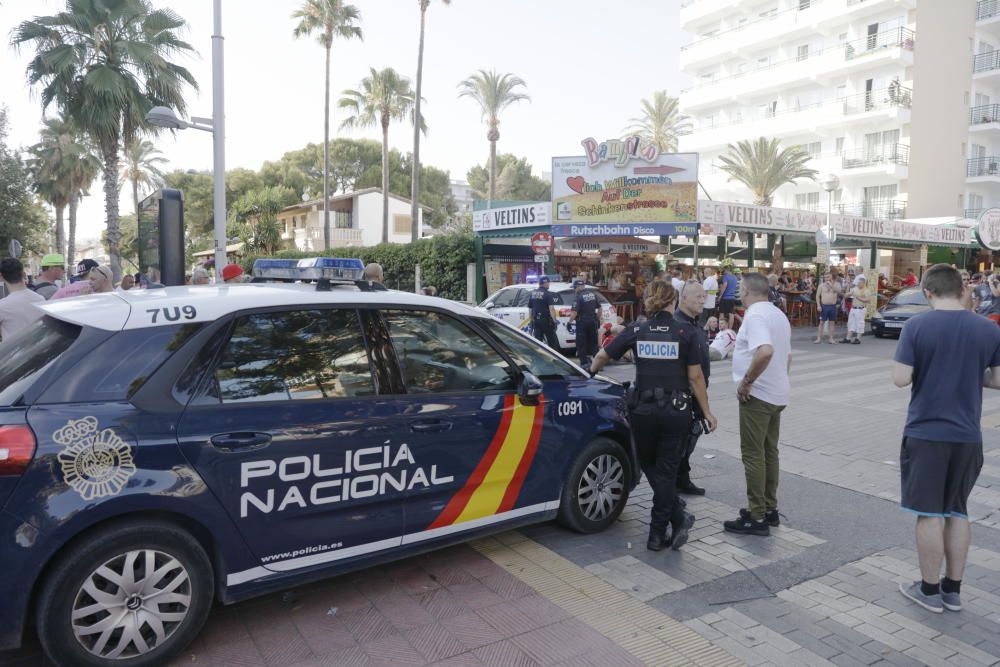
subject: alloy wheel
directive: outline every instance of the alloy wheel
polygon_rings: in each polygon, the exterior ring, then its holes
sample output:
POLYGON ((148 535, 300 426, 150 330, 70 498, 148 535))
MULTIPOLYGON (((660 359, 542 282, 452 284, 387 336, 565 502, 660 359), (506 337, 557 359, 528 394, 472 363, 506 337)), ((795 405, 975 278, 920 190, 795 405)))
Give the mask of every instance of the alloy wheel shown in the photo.
POLYGON ((189 612, 192 596, 191 583, 187 571, 181 562, 169 554, 147 549, 126 552, 107 560, 87 577, 74 599, 71 622, 75 637, 88 652, 100 658, 118 660, 144 655, 160 647, 178 628, 189 612))
POLYGON ((609 454, 603 454, 591 460, 581 476, 577 496, 580 508, 585 517, 591 521, 600 521, 609 516, 621 500, 624 492, 624 479, 625 473, 619 459, 609 454))

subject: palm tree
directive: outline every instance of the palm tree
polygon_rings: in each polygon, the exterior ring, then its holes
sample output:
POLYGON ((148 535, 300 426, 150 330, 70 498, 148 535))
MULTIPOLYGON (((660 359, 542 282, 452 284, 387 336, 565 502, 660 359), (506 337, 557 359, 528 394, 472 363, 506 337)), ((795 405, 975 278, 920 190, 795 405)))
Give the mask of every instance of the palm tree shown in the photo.
POLYGON ((722 163, 721 170, 730 175, 729 180, 736 180, 747 186, 754 193, 756 205, 771 206, 774 192, 781 186, 801 178, 814 180, 819 172, 806 166, 811 156, 797 145, 781 150, 779 140, 761 137, 754 141, 743 141, 727 146, 727 155, 722 155, 719 159, 722 163))
POLYGON ((324 142, 323 165, 323 214, 324 248, 330 249, 330 230, 328 204, 329 200, 329 131, 330 109, 330 58, 334 38, 349 39, 355 38, 363 39, 362 30, 356 24, 360 19, 360 12, 355 6, 346 4, 341 0, 306 0, 301 8, 293 13, 291 17, 301 20, 292 33, 296 38, 319 32, 318 39, 325 51, 324 142))
MULTIPOLYGON (((411 187, 411 220, 412 224, 411 241, 416 241, 418 237, 418 223, 420 212, 419 204, 420 194, 420 125, 414 124, 414 142, 411 187)), ((423 60, 425 28, 425 16, 431 0, 418 0, 420 7, 420 30, 416 79, 415 102, 415 114, 416 118, 422 118, 421 110, 423 60)), ((450 0, 441 0, 444 5, 450 4, 450 0)))
POLYGON ((139 221, 139 202, 140 186, 145 190, 154 190, 164 184, 165 176, 158 166, 168 162, 150 140, 138 139, 125 147, 123 164, 121 169, 119 185, 123 185, 127 183, 131 185, 135 216, 139 221))
POLYGON ((489 199, 494 200, 496 191, 496 143, 499 139, 499 113, 512 104, 523 100, 530 101, 530 97, 525 93, 517 92, 516 88, 526 88, 526 84, 521 78, 509 73, 500 75, 494 70, 481 70, 459 83, 459 97, 470 97, 478 103, 482 112, 482 118, 487 121, 488 129, 487 138, 490 143, 490 172, 489 199))
POLYGON ((89 189, 96 177, 101 171, 101 163, 97 150, 89 136, 85 135, 74 126, 74 149, 70 157, 70 165, 67 170, 67 176, 70 187, 71 196, 68 208, 68 216, 67 265, 71 267, 75 266, 75 248, 78 206, 82 196, 89 194, 89 189))
POLYGON ((53 206, 55 213, 55 251, 60 254, 64 253, 66 248, 64 219, 65 211, 72 197, 68 180, 67 168, 69 164, 68 155, 73 147, 73 136, 68 122, 63 119, 44 118, 39 142, 28 149, 29 155, 27 162, 34 184, 34 190, 44 201, 53 206))
POLYGON ((65 10, 54 15, 37 17, 23 22, 14 29, 11 40, 14 46, 33 45, 35 53, 27 68, 29 85, 40 86, 43 110, 54 102, 84 131, 94 139, 102 155, 108 248, 115 280, 121 276, 118 173, 120 148, 133 142, 138 135, 153 130, 145 123, 145 115, 151 107, 159 105, 172 107, 182 114, 186 108, 183 93, 185 83, 197 88, 196 81, 188 70, 172 61, 173 57, 193 53, 192 47, 177 36, 186 23, 179 15, 167 9, 154 9, 148 0, 66 0, 65 10))
MULTIPOLYGON (((388 242, 389 156, 388 130, 392 121, 401 121, 408 117, 415 121, 414 110, 415 95, 407 78, 403 77, 390 67, 380 71, 370 68, 370 75, 361 81, 360 90, 349 89, 344 91, 339 103, 340 107, 350 111, 351 115, 340 124, 341 129, 365 128, 377 125, 382 128, 382 174, 383 220, 382 243, 388 242)), ((426 130, 421 118, 419 125, 422 131, 426 130)))
POLYGON ((629 136, 637 135, 646 142, 657 146, 660 152, 676 152, 678 148, 678 136, 689 130, 691 125, 687 117, 679 114, 677 98, 669 96, 665 90, 654 91, 653 100, 645 99, 641 100, 642 113, 641 117, 630 119, 631 125, 624 130, 625 134, 629 136))

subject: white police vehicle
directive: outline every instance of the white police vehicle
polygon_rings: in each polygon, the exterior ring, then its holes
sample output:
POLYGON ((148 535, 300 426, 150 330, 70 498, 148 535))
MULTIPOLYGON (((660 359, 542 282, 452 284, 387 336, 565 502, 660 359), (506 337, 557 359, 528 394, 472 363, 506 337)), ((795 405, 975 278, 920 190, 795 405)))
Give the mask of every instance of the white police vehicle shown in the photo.
POLYGON ((45 303, 40 322, 0 344, 0 651, 17 647, 33 625, 51 662, 62 667, 165 665, 197 635, 215 601, 230 603, 521 525, 556 518, 577 531, 596 532, 615 522, 638 475, 622 386, 587 374, 527 336, 472 308, 448 300, 391 291, 362 280, 359 260, 258 261, 254 276, 314 284, 252 284, 164 288, 86 296, 45 303))
MULTIPOLYGON (((489 313, 495 318, 513 327, 532 334, 530 311, 528 305, 531 293, 538 288, 537 281, 508 286, 499 290, 480 304, 478 308, 489 313)), ((561 281, 561 275, 548 276, 550 280, 549 290, 556 296, 556 308, 558 316, 556 330, 557 336, 561 350, 575 350, 576 324, 568 318, 576 301, 576 292, 571 283, 561 281)), ((596 295, 601 306, 601 329, 607 331, 619 321, 612 304, 594 286, 586 285, 596 295)))

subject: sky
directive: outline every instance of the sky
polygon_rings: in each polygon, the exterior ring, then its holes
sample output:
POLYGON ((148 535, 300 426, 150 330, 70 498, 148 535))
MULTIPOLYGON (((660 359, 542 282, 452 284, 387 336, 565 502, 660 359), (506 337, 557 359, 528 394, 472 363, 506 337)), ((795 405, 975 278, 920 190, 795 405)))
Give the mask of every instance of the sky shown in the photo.
MULTIPOLYGON (((423 85, 428 133, 421 141, 421 162, 450 171, 451 177, 464 179, 469 167, 488 160, 487 132, 474 101, 457 97, 457 83, 481 68, 513 73, 524 79, 532 101, 511 106, 501 117, 499 151, 527 157, 537 175, 550 170, 552 156, 581 154, 580 140, 590 136, 601 139, 619 136, 629 120, 639 114, 639 101, 661 88, 676 96, 689 80, 678 72, 679 47, 692 38, 678 28, 678 0, 455 0, 449 5, 433 0, 427 14, 423 85)), ((255 169, 287 152, 323 139, 324 49, 312 38, 294 39, 292 14, 300 0, 223 0, 223 32, 225 43, 226 166, 255 169)), ((364 41, 335 42, 331 62, 331 136, 380 139, 379 129, 341 131, 336 128, 345 115, 335 106, 342 90, 355 87, 371 68, 392 67, 415 81, 419 25, 418 0, 350 0, 361 10, 364 41)), ((180 59, 199 81, 199 91, 187 90, 188 115, 212 116, 212 0, 151 0, 156 7, 169 7, 188 21, 183 37, 198 51, 194 57, 180 59)), ((38 94, 27 87, 25 70, 31 51, 0 47, 0 105, 8 106, 12 146, 27 146, 37 141, 42 115, 38 94)), ((188 130, 152 138, 172 169, 212 169, 212 136, 204 132, 188 130)), ((21 20, 62 10, 65 0, 5 0, 0 6, 0 27, 5 39, 21 20)), ((80 207, 78 237, 96 237, 104 226, 103 194, 98 180, 80 207)), ((412 127, 400 123, 390 127, 390 146, 404 152, 412 151, 412 127)), ((122 192, 121 212, 131 212, 130 196, 122 192)))

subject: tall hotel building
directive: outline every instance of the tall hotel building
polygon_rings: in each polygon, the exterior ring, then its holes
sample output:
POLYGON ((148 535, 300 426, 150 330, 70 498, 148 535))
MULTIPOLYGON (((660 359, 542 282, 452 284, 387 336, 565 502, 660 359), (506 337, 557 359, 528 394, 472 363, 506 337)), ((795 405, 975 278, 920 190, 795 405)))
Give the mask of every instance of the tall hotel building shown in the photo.
MULTIPOLYGON (((682 112, 690 117, 694 131, 680 139, 680 150, 700 153, 700 181, 714 200, 751 202, 752 194, 717 168, 728 143, 765 136, 779 138, 783 146, 800 145, 814 157, 810 165, 823 175, 837 174, 841 188, 831 194, 835 212, 881 218, 973 217, 983 208, 1000 205, 1000 0, 682 0, 680 26, 696 36, 680 53, 681 66, 693 82, 680 96, 682 112)), ((802 181, 777 190, 774 206, 826 210, 828 197, 817 182, 802 181)))

